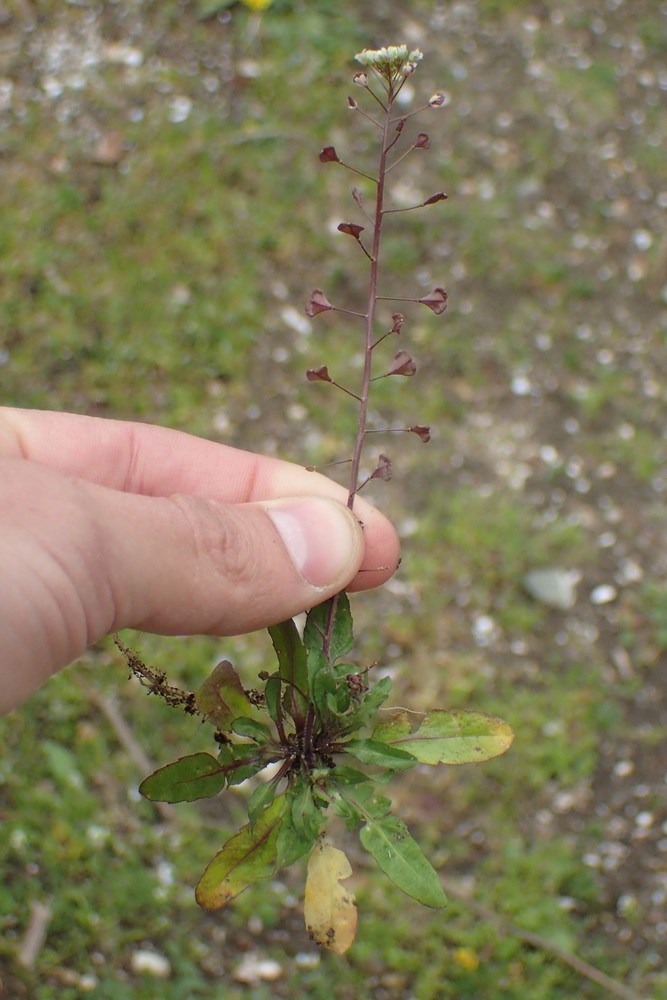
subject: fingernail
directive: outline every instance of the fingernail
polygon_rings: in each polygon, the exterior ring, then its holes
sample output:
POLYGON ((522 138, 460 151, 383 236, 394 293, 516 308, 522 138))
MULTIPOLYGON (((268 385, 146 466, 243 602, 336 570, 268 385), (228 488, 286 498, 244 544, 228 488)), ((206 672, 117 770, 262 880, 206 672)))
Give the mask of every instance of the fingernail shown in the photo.
POLYGON ((318 588, 332 587, 338 584, 342 587, 354 576, 361 558, 363 542, 360 529, 352 513, 340 503, 324 498, 307 498, 284 501, 280 500, 263 504, 277 530, 294 566, 302 577, 311 585, 318 588))

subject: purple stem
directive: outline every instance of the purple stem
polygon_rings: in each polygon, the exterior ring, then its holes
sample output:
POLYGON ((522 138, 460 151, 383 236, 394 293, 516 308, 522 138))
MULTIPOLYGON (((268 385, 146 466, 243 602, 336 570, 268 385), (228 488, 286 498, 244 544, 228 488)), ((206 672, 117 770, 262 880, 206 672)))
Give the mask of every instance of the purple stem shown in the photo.
MULTIPOLYGON (((358 429, 353 453, 347 505, 353 511, 355 497, 359 489, 359 473, 366 430, 370 387, 372 379, 372 360, 374 340, 375 317, 378 297, 377 293, 378 283, 379 257, 385 186, 385 180, 387 169, 387 158, 390 147, 389 136, 391 125, 391 112, 396 92, 392 81, 389 87, 386 106, 382 105, 385 112, 381 149, 378 166, 372 248, 369 255, 370 263, 368 305, 366 317, 364 364, 359 406, 358 429)), ((331 640, 338 600, 337 595, 332 601, 326 630, 323 641, 323 651, 327 656, 331 640)))

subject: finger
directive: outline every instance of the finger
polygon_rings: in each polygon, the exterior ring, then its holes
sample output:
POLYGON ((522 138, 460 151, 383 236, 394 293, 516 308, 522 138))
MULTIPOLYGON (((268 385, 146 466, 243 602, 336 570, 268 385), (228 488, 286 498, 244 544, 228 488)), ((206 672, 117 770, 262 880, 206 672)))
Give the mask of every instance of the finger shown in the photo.
POLYGON ((167 498, 149 498, 120 492, 66 478, 35 463, 4 461, 2 467, 8 512, 0 537, 0 559, 4 568, 0 588, 4 624, 0 636, 0 703, 5 711, 22 701, 55 671, 75 659, 89 645, 108 632, 128 627, 164 634, 237 634, 273 624, 314 606, 344 587, 358 570, 364 548, 363 535, 356 519, 345 506, 329 498, 296 498, 235 505, 184 495, 167 498), (18 497, 21 480, 24 492, 22 503, 18 497))
POLYGON ((104 497, 103 522, 113 551, 108 578, 116 610, 113 628, 131 627, 162 634, 201 633, 225 635, 251 631, 287 619, 322 602, 345 587, 356 576, 364 551, 363 533, 356 519, 345 506, 329 498, 296 497, 250 504, 226 505, 214 500, 183 495, 166 498, 148 498, 116 493, 104 497))
MULTIPOLYGON (((151 425, 44 411, 24 410, 0 407, 0 454, 26 458, 55 467, 78 477, 122 491, 150 496, 169 496, 174 493, 197 494, 230 503, 242 503, 291 496, 322 496, 346 502, 347 491, 324 476, 288 462, 247 452, 180 432, 151 425)), ((393 525, 375 508, 357 496, 353 510, 364 528, 365 547, 359 573, 349 586, 352 591, 372 588, 386 581, 395 571, 399 558, 399 543, 393 525)))

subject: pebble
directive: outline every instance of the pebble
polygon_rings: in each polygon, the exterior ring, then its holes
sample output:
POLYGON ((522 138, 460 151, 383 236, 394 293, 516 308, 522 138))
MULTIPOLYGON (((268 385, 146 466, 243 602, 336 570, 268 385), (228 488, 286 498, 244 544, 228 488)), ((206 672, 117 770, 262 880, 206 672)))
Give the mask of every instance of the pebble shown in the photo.
POLYGON ((171 973, 171 966, 169 961, 166 956, 150 950, 144 949, 133 952, 130 959, 130 966, 132 971, 136 973, 145 973, 159 979, 165 979, 169 977, 171 973))
POLYGON ((617 599, 618 593, 617 589, 612 584, 601 584, 594 588, 590 594, 590 600, 593 605, 602 605, 610 603, 617 599))
POLYGON ((277 961, 254 954, 247 954, 233 972, 234 979, 238 982, 253 985, 263 981, 268 982, 275 981, 283 975, 283 968, 277 961))
POLYGON ((572 609, 576 602, 576 586, 579 580, 579 576, 577 572, 560 568, 547 568, 531 571, 523 577, 523 585, 529 595, 542 604, 562 610, 572 609))

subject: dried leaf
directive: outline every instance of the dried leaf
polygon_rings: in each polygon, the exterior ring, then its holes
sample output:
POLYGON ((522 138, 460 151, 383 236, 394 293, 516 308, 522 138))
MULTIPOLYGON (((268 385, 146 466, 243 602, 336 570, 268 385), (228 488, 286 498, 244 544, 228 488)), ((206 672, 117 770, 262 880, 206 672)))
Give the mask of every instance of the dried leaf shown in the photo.
POLYGON ((437 315, 444 313, 447 307, 448 297, 448 293, 441 288, 436 288, 426 296, 419 298, 418 302, 427 306, 433 312, 437 315))
POLYGON ((392 464, 390 459, 385 455, 381 454, 379 457, 377 466, 371 475, 369 479, 379 479, 383 481, 390 481, 392 474, 392 464))
POLYGON ((229 730, 232 721, 240 716, 249 715, 252 708, 239 677, 230 661, 223 660, 215 668, 212 674, 204 681, 195 694, 196 706, 205 718, 223 732, 229 730))
POLYGON ((321 163, 336 162, 340 162, 334 146, 327 146, 322 149, 319 155, 319 159, 321 163))
POLYGON ((306 373, 306 377, 308 381, 322 381, 331 383, 333 380, 329 375, 327 366, 323 365, 316 369, 309 369, 306 373))
POLYGON ((359 188, 353 187, 351 192, 354 200, 357 205, 361 208, 363 208, 363 195, 359 188))
POLYGON ((430 427, 425 425, 414 425, 407 428, 408 432, 412 433, 418 436, 423 443, 428 443, 431 439, 430 427))
POLYGON ((353 223, 340 223, 337 228, 340 232, 351 236, 357 240, 360 238, 360 234, 364 231, 364 227, 353 223))
POLYGON ((357 912, 354 895, 340 885, 340 880, 349 878, 352 874, 352 869, 345 854, 325 840, 320 840, 314 847, 309 858, 305 894, 304 913, 306 928, 310 938, 322 947, 339 955, 344 954, 353 943, 357 925, 357 912))
POLYGON ((402 327, 404 323, 404 318, 403 314, 399 313, 393 313, 392 316, 392 322, 393 324, 389 332, 393 334, 397 334, 401 332, 402 327))
POLYGON ((408 377, 414 375, 416 371, 416 365, 413 359, 409 353, 403 350, 399 350, 395 355, 392 363, 385 375, 399 375, 408 377))
POLYGON ((425 207, 443 200, 446 200, 448 196, 443 192, 438 192, 427 199, 421 204, 425 207))
POLYGON ((426 133, 419 133, 415 141, 414 146, 415 149, 428 149, 430 146, 430 136, 426 133))
POLYGON ((314 289, 311 293, 305 309, 306 314, 310 317, 317 315, 322 312, 331 310, 334 308, 328 300, 322 289, 314 289))

